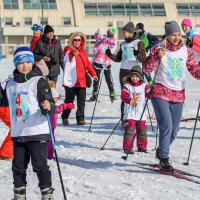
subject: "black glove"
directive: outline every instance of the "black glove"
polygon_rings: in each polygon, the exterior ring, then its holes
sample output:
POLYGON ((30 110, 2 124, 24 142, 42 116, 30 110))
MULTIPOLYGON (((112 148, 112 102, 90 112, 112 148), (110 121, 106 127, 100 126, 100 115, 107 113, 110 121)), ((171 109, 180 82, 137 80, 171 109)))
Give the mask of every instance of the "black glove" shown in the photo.
POLYGON ((108 47, 108 49, 106 49, 105 53, 109 58, 111 55, 111 51, 108 47))
POLYGON ((133 49, 134 56, 137 56, 138 54, 138 50, 133 49))

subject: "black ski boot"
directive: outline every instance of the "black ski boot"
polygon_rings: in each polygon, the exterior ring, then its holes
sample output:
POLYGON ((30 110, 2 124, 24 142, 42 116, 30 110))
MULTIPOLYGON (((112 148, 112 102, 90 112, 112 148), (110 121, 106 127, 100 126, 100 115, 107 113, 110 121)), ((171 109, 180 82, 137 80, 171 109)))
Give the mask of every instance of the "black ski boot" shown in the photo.
POLYGON ((147 150, 147 149, 140 148, 139 147, 138 152, 144 153, 148 153, 147 150))
POLYGON ((92 102, 93 102, 97 100, 97 97, 98 93, 97 92, 93 92, 92 94, 92 98, 91 96, 89 100, 87 101, 92 102))
POLYGON ((165 159, 160 158, 159 166, 160 170, 162 170, 168 172, 173 172, 173 168, 170 161, 169 162, 169 158, 165 159))
POLYGON ((110 93, 110 97, 111 103, 115 102, 113 101, 116 100, 114 92, 112 92, 110 93))
POLYGON ((11 200, 26 200, 26 187, 24 186, 20 187, 14 187, 14 198, 11 200))

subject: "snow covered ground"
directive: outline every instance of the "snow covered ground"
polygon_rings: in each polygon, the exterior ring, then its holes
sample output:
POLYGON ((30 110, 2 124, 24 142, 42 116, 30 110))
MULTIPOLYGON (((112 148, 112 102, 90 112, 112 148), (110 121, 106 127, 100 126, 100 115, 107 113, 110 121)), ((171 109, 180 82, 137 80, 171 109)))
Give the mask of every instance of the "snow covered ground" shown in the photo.
MULTIPOLYGON (((117 128, 105 147, 105 151, 100 151, 100 149, 119 120, 120 112, 120 90, 118 78, 119 64, 113 64, 112 71, 118 100, 112 104, 109 100, 108 90, 104 78, 103 80, 99 98, 100 103, 97 104, 95 115, 92 127, 92 132, 88 131, 90 121, 94 105, 94 103, 86 102, 86 120, 89 124, 81 127, 76 125, 75 110, 72 111, 69 121, 70 127, 63 127, 60 117, 55 133, 58 147, 57 151, 67 196, 67 200, 164 200, 200 200, 200 186, 194 183, 138 168, 135 162, 155 163, 159 162, 155 158, 155 151, 151 151, 155 146, 155 133, 151 132, 150 124, 148 119, 148 154, 138 153, 129 156, 127 162, 120 158, 124 155, 122 148, 123 130, 117 128)), ((171 149, 170 158, 175 167, 195 173, 199 175, 200 169, 200 122, 198 122, 190 160, 190 166, 185 166, 181 163, 186 162, 190 144, 194 122, 185 122, 180 124, 180 130, 177 138, 173 144, 171 149)), ((187 98, 184 108, 183 117, 196 117, 197 108, 200 98, 200 82, 188 75, 187 94, 187 98)), ((0 160, 0 200, 8 200, 12 199, 13 193, 11 162, 0 160)), ((36 174, 32 172, 32 168, 30 163, 27 173, 27 200, 37 200, 41 199, 40 191, 37 185, 38 182, 36 174)), ((52 172, 54 192, 55 200, 62 200, 63 198, 57 167, 55 161, 49 161, 52 172)), ((0 81, 6 79, 7 75, 11 74, 14 68, 11 60, 4 59, 0 63, 0 81)), ((3 141, 8 131, 2 122, 0 122, 0 143, 3 141)), ((64 95, 64 91, 61 85, 62 76, 59 76, 58 89, 61 94, 64 95)), ((87 99, 89 99, 92 89, 87 89, 87 99)), ((151 114, 153 108, 150 106, 151 114)))

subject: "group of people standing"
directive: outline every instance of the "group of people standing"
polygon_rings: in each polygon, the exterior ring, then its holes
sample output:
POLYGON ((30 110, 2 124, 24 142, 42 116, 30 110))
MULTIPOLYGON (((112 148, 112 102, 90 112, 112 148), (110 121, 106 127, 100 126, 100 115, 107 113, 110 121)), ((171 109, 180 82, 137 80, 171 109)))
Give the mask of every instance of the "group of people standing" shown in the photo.
POLYGON ((98 84, 102 74, 105 74, 106 80, 110 93, 111 102, 114 102, 114 88, 111 76, 111 59, 115 62, 121 62, 121 66, 119 74, 119 79, 121 86, 121 120, 125 130, 124 135, 123 148, 125 153, 133 154, 133 142, 134 134, 137 134, 137 147, 139 152, 147 152, 147 146, 146 113, 144 112, 146 98, 150 98, 155 112, 160 133, 159 138, 159 146, 157 150, 157 157, 160 161, 159 166, 163 170, 172 172, 173 168, 169 160, 169 149, 177 134, 182 113, 183 105, 185 98, 186 68, 195 78, 200 79, 200 65, 197 60, 199 51, 198 42, 199 36, 192 28, 192 23, 188 18, 182 21, 182 27, 188 38, 188 46, 184 44, 181 34, 181 29, 178 23, 175 21, 166 22, 164 27, 165 31, 164 39, 160 44, 158 38, 145 31, 143 23, 138 23, 135 28, 133 22, 128 22, 123 28, 123 36, 124 40, 120 45, 119 49, 116 55, 114 53, 117 46, 115 37, 116 33, 116 28, 108 28, 107 35, 102 35, 99 29, 95 34, 96 41, 94 51, 94 57, 91 64, 85 50, 86 42, 86 38, 84 34, 80 32, 71 33, 68 44, 63 53, 60 42, 55 38, 54 30, 50 25, 46 25, 43 32, 42 27, 35 24, 32 28, 34 35, 30 45, 30 49, 26 47, 19 47, 14 53, 14 61, 15 69, 12 76, 7 80, 5 84, 1 84, 0 97, 0 111, 1 117, 8 126, 13 128, 10 136, 14 142, 14 155, 12 167, 14 182, 14 200, 26 199, 26 171, 31 158, 34 172, 38 174, 39 184, 43 200, 53 199, 53 191, 51 177, 51 172, 47 163, 47 155, 51 160, 53 157, 52 143, 48 144, 49 138, 48 114, 51 118, 52 130, 56 129, 57 115, 62 112, 62 122, 64 126, 69 125, 69 118, 70 112, 74 107, 73 101, 77 95, 77 110, 76 115, 77 125, 86 125, 84 112, 86 97, 86 78, 89 72, 94 81, 92 97, 89 99, 94 102, 97 98, 98 84), (60 66, 64 72, 64 76, 65 102, 58 106, 54 105, 58 102, 59 94, 56 89, 57 78, 60 73, 60 66), (154 83, 149 74, 156 68, 154 83), (145 77, 148 83, 145 83, 145 77))

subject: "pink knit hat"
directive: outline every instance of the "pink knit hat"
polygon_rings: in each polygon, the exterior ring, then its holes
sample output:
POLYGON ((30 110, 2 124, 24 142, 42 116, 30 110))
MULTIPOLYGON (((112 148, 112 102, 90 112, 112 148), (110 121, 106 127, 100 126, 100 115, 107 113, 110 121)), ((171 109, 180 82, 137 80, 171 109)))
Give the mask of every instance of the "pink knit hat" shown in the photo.
POLYGON ((183 19, 182 24, 183 25, 181 26, 186 25, 192 28, 192 23, 190 19, 185 18, 186 19, 183 19))

